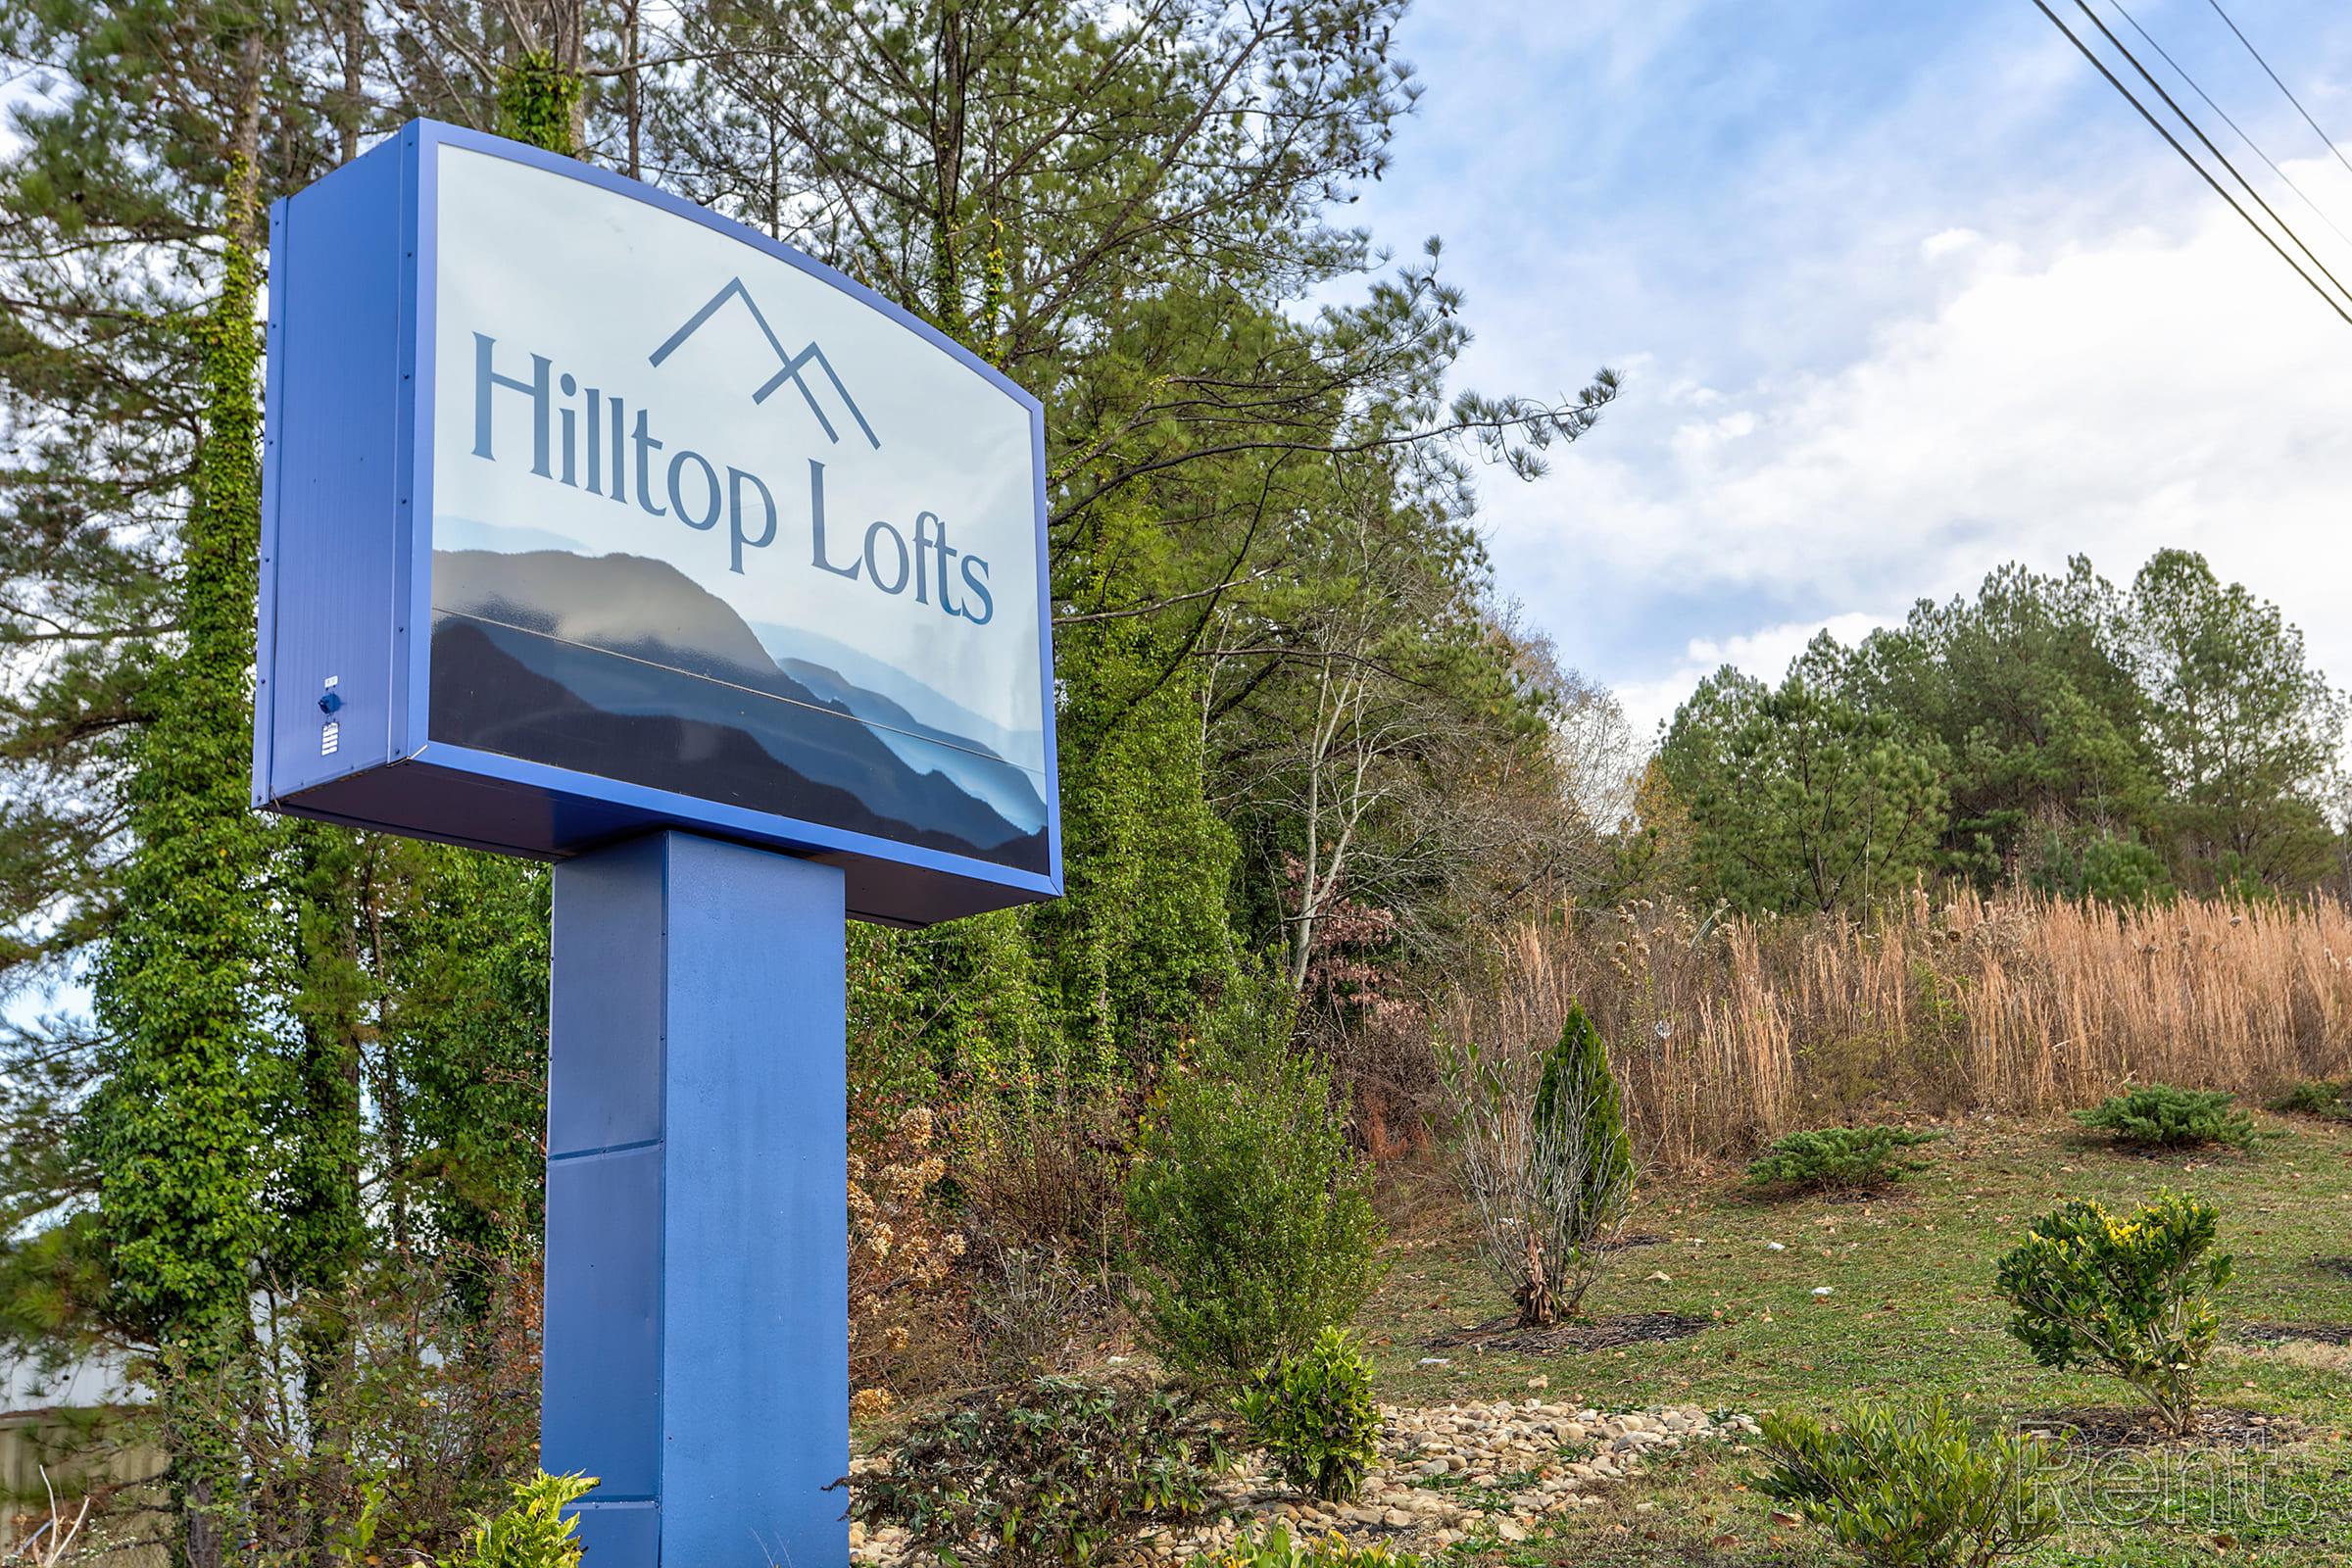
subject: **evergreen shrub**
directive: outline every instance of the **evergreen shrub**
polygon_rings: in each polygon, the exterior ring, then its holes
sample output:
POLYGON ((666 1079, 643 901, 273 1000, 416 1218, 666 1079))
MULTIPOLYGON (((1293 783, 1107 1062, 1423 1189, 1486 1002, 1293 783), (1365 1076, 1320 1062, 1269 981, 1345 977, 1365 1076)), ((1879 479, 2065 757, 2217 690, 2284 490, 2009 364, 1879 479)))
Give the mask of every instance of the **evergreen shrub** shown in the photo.
POLYGON ((2305 1081, 2297 1083, 2272 1102, 2270 1108, 2280 1113, 2318 1115, 2352 1121, 2352 1080, 2338 1081, 2305 1081))
POLYGON ((1570 1001, 1558 1039, 1548 1044, 1505 1040, 1497 1046, 1439 1044, 1439 1070, 1457 1134, 1457 1170, 1466 1197, 1480 1218, 1480 1259, 1517 1305, 1520 1324, 1536 1328, 1574 1314, 1604 1263, 1607 1246, 1630 1210, 1638 1171, 1620 1094, 1601 1036, 1579 1004, 1570 1001))
POLYGON ((1601 1036, 1580 1005, 1571 1002, 1560 1037, 1545 1057, 1535 1102, 1536 1144, 1545 1184, 1556 1193, 1555 1204, 1569 1216, 1569 1232, 1583 1242, 1599 1238, 1616 1227, 1632 1195, 1636 1163, 1619 1092, 1601 1036))
POLYGON ((1783 1410, 1760 1421, 1769 1467, 1755 1479, 1759 1491, 1820 1527, 1868 1563, 1894 1568, 1983 1568, 2004 1556, 2024 1551, 2060 1528, 2059 1512, 2039 1484, 2054 1462, 2051 1451, 2035 1440, 2008 1433, 1981 1432, 1937 1398, 1913 1409, 1864 1402, 1843 1411, 1834 1428, 1808 1416, 1783 1410))
POLYGON ((1777 1140, 1747 1167, 1743 1184, 1753 1190, 1792 1193, 1872 1191, 1894 1184, 1913 1172, 1926 1168, 1929 1161, 1899 1157, 1901 1151, 1937 1141, 1941 1133, 1886 1126, 1799 1131, 1777 1140))
POLYGON ((1290 1049, 1288 1007, 1253 998, 1224 1008, 1212 1037, 1195 1059, 1173 1065, 1152 1097, 1126 1190, 1142 1336, 1167 1368, 1207 1381, 1241 1381, 1270 1361, 1301 1353, 1323 1328, 1350 1320, 1377 1283, 1381 1229, 1370 1202, 1371 1167, 1350 1144, 1328 1076, 1313 1061, 1290 1049))
POLYGON ((2111 1133, 2118 1142, 2141 1148, 2193 1148, 2219 1144, 2243 1149, 2251 1146, 2256 1135, 2250 1116, 2234 1107, 2234 1097, 2225 1092, 2188 1090, 2158 1084, 2136 1088, 2111 1098, 2091 1109, 2074 1112, 2074 1119, 2087 1128, 2111 1133))
POLYGON ((1348 1332, 1326 1326, 1304 1352, 1271 1362, 1236 1398, 1235 1406, 1258 1446, 1272 1457, 1277 1471, 1288 1485, 1328 1501, 1353 1501, 1360 1494, 1365 1474, 1376 1458, 1381 1420, 1373 1398, 1373 1367, 1348 1332))

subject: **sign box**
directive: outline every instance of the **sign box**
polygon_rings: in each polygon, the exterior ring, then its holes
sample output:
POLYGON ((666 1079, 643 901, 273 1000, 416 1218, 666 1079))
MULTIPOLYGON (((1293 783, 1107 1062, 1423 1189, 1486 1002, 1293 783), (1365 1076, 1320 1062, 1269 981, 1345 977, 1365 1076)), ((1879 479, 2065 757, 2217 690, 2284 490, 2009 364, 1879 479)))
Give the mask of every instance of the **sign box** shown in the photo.
POLYGON ((272 210, 254 804, 281 811, 552 859, 646 831, 680 827, 843 865, 851 913, 917 925, 1060 893, 1061 873, 1043 524, 1043 412, 1021 388, 925 323, 791 248, 651 187, 480 132, 421 122, 272 210))

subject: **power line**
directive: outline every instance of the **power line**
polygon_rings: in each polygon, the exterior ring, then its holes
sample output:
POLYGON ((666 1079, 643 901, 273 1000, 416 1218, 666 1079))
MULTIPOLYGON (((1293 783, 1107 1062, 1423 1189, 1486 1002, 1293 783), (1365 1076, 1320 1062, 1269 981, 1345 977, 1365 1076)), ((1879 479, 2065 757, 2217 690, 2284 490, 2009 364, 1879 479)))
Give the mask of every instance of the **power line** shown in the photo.
POLYGON ((2332 219, 2201 86, 2196 80, 2136 19, 2119 0, 2108 0, 2110 4, 2138 34, 2264 163, 2317 216, 2350 245, 2352 238, 2332 219))
POLYGON ((2320 282, 2305 271, 2267 229, 2263 227, 2152 113, 2139 101, 2083 40, 2076 35, 2044 0, 2032 0, 2034 5, 2182 159, 2219 194, 2347 324, 2352 324, 2352 317, 2320 282))
POLYGON ((2074 0, 2080 10, 2164 102, 2165 106, 2181 122, 2275 224, 2332 285, 2338 294, 2352 299, 2352 293, 2280 217, 2195 122, 2083 0, 2074 0))
POLYGON ((2352 160, 2348 160, 2332 138, 2322 128, 2217 0, 2207 1, 2307 122, 2341 164, 2352 172, 2352 160))

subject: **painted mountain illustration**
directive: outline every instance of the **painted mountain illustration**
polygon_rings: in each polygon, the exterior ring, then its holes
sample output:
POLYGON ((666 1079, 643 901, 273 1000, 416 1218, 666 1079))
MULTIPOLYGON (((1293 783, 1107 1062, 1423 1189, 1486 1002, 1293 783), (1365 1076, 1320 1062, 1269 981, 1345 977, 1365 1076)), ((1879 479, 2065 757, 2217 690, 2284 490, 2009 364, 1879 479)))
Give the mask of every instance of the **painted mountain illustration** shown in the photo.
POLYGON ((931 725, 892 727, 890 700, 848 685, 821 691, 786 672, 732 609, 665 563, 629 555, 458 550, 434 552, 431 720, 432 738, 1038 871, 1048 869, 1044 808, 1027 774, 987 748, 931 725))
POLYGON ((754 629, 782 671, 825 700, 836 702, 874 726, 877 737, 916 768, 936 767, 1024 828, 1043 827, 1047 816, 1034 780, 1043 773, 1042 736, 1016 737, 916 681, 833 640, 799 629, 756 623, 754 629), (858 670, 863 679, 854 679, 842 672, 842 664, 858 670), (1026 760, 1036 771, 1014 764, 1026 760))
POLYGON ((1012 730, 954 701, 922 681, 862 651, 806 627, 757 621, 749 623, 768 653, 785 672, 813 687, 837 689, 852 707, 865 715, 864 703, 885 705, 917 726, 960 736, 1006 760, 1041 772, 1044 765, 1041 732, 1012 730))

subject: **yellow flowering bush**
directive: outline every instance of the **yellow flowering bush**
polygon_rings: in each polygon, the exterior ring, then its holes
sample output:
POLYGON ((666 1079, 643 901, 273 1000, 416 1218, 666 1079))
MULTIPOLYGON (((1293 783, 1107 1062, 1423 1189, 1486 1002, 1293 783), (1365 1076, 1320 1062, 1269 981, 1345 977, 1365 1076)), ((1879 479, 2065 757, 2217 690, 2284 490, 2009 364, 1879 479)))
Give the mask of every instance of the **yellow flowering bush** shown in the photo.
POLYGON ((2025 1240, 1998 1263, 1997 1286, 2015 1308, 2008 1330, 2044 1365, 2056 1368, 2102 1367, 2134 1387, 2168 1428, 2184 1434, 2192 1426, 2197 1374, 2219 1334, 2220 1317, 2210 1298, 2231 1279, 2232 1259, 2215 1250, 2219 1212, 2207 1202, 2167 1189, 2130 1215, 2117 1215, 2095 1201, 2079 1199, 2030 1224, 2025 1240))

